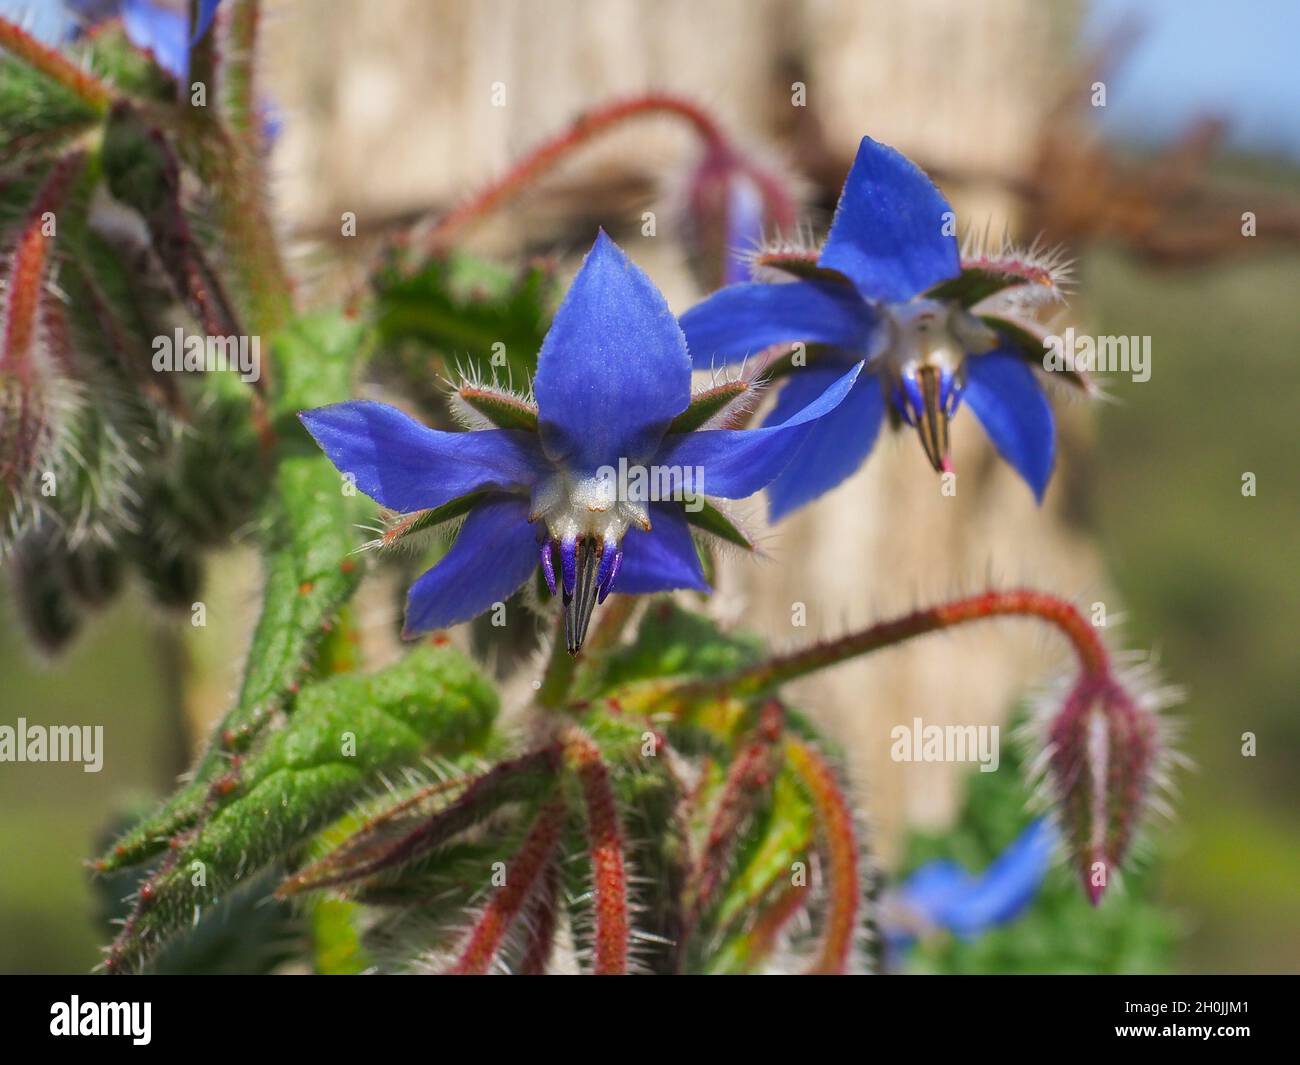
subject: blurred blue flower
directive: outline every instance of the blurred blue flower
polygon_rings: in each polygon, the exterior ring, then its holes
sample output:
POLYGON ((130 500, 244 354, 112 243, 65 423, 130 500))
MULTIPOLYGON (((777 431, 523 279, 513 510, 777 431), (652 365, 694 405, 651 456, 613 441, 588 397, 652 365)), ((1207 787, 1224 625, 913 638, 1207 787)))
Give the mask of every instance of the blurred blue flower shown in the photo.
POLYGON ((951 860, 936 860, 920 867, 882 901, 884 933, 890 950, 899 950, 918 937, 943 929, 967 939, 1016 918, 1029 906, 1039 890, 1049 868, 1058 833, 1047 819, 1034 820, 980 875, 973 875, 951 860))
POLYGON ((211 28, 221 0, 201 0, 197 22, 191 34, 189 23, 189 3, 183 0, 20 0, 0 0, 0 16, 15 20, 44 43, 56 46, 74 39, 85 30, 113 18, 121 18, 126 35, 137 47, 153 54, 158 64, 182 82, 188 75, 190 49, 211 28))
POLYGON ((489 429, 459 433, 430 430, 388 405, 357 400, 302 413, 301 420, 327 455, 364 493, 400 514, 446 507, 469 514, 446 556, 415 582, 407 597, 406 636, 468 620, 514 593, 540 565, 553 594, 562 593, 568 646, 573 654, 581 647, 593 607, 612 591, 637 594, 684 588, 708 590, 682 500, 629 494, 609 473, 625 467, 690 481, 690 492, 731 499, 752 495, 780 474, 819 419, 835 408, 852 388, 861 367, 849 366, 804 408, 773 427, 750 430, 709 429, 670 433, 670 425, 691 403, 691 361, 684 337, 659 291, 602 230, 553 320, 542 347, 533 384, 539 430, 489 429))
POLYGON ((850 364, 866 358, 866 370, 845 402, 815 426, 798 459, 769 489, 770 514, 774 520, 822 495, 853 473, 872 449, 888 404, 902 421, 916 428, 934 469, 950 470, 948 424, 963 401, 973 410, 999 451, 1041 499, 1054 464, 1055 428, 1051 407, 1023 354, 954 300, 925 295, 962 272, 951 207, 922 171, 894 149, 864 137, 845 184, 828 238, 815 264, 809 262, 801 280, 772 284, 751 282, 725 287, 682 316, 681 325, 699 368, 741 359, 775 344, 799 342, 824 346, 824 352, 790 374, 766 423, 777 426, 821 392, 850 364))

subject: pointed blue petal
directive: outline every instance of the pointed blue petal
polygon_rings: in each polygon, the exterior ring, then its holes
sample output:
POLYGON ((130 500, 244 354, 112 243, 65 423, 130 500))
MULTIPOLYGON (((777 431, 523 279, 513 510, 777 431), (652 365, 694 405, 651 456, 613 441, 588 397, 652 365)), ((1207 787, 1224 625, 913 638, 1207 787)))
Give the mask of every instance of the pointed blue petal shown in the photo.
POLYGON ((892 302, 904 301, 960 272, 960 259, 953 231, 951 209, 944 197, 920 169, 895 149, 864 137, 843 189, 828 238, 818 262, 851 278, 861 293, 871 299, 892 302))
POLYGON ((1055 450, 1055 424, 1050 404, 1029 366, 1017 355, 1001 351, 968 357, 965 364, 966 384, 963 400, 976 414, 1000 454, 1028 483, 1040 502, 1053 469, 1055 450))
POLYGON ((543 343, 533 387, 538 402, 542 443, 550 459, 587 475, 624 457, 631 463, 643 463, 654 453, 670 420, 687 408, 690 400, 690 362, 684 338, 662 295, 648 277, 601 231, 559 309, 543 343))
MULTIPOLYGON (((818 420, 791 461, 768 488, 769 519, 774 522, 832 489, 854 473, 870 452, 878 435, 884 409, 884 402, 878 377, 863 373, 841 404, 818 420)), ((771 425, 784 423, 810 403, 836 379, 840 368, 810 367, 794 372, 783 386, 775 407, 764 424, 771 425)))
POLYGON ((198 16, 191 40, 191 46, 199 41, 211 26, 215 18, 221 0, 200 0, 198 16))
POLYGON ((152 53, 158 65, 178 79, 184 80, 188 76, 190 44, 188 12, 164 7, 150 0, 125 0, 121 8, 123 27, 129 40, 143 51, 152 53))
POLYGON ((301 412, 299 418, 339 471, 354 475, 357 489, 385 506, 402 513, 437 507, 451 500, 482 489, 527 490, 546 467, 533 432, 494 430, 452 433, 432 430, 387 404, 357 400, 301 412))
POLYGON ((724 285, 746 282, 750 277, 749 254, 762 244, 766 217, 766 200, 758 183, 745 170, 736 170, 728 183, 725 207, 726 239, 722 281, 724 285))
POLYGON ((646 594, 677 589, 709 590, 691 534, 680 504, 655 503, 650 506, 651 532, 644 532, 633 527, 624 537, 622 562, 611 589, 616 594, 646 594))
POLYGON ((498 602, 504 602, 528 578, 538 563, 536 530, 528 522, 528 501, 507 496, 494 496, 471 510, 447 554, 415 582, 409 590, 403 636, 407 637, 472 619, 498 602))
POLYGON ((850 285, 831 282, 792 282, 774 284, 747 283, 723 288, 682 315, 681 325, 696 368, 704 369, 745 358, 775 344, 789 342, 822 343, 864 354, 876 316, 850 285))
POLYGON ((791 461, 800 446, 808 437, 818 419, 836 408, 850 391, 862 368, 860 362, 841 376, 813 402, 781 424, 746 430, 706 430, 674 435, 667 440, 655 463, 660 465, 699 468, 692 482, 706 495, 724 498, 743 498, 756 492, 773 481, 791 461))

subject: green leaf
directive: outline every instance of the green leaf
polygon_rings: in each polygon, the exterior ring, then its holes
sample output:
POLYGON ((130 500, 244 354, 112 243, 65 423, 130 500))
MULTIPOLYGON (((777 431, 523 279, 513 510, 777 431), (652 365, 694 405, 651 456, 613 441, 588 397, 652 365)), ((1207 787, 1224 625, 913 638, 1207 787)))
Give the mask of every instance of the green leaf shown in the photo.
POLYGON ((682 608, 669 600, 651 604, 640 625, 633 643, 610 652, 605 658, 600 680, 600 691, 632 682, 674 676, 717 676, 756 662, 763 656, 765 646, 759 637, 746 633, 724 633, 711 618, 682 608))
POLYGON ((394 885, 393 873, 397 870, 399 883, 411 868, 419 872, 431 852, 436 863, 439 851, 447 842, 513 803, 532 803, 552 788, 558 756, 552 747, 498 763, 485 773, 466 773, 405 794, 400 792, 385 804, 370 807, 363 820, 354 820, 329 834, 329 848, 293 874, 277 890, 282 897, 344 884, 360 884, 363 890, 372 885, 371 878, 380 877, 386 889, 394 885))
POLYGON ((755 543, 741 527, 717 505, 707 500, 699 500, 701 507, 693 510, 690 504, 684 508, 687 523, 704 532, 710 534, 747 551, 754 551, 755 543))
POLYGON ((362 574, 362 563, 351 555, 358 543, 355 527, 372 506, 360 494, 346 495, 339 474, 297 421, 297 410, 347 398, 352 370, 362 346, 362 327, 333 314, 296 321, 274 344, 279 389, 274 406, 278 461, 267 516, 264 606, 253 636, 240 695, 214 734, 191 779, 158 812, 133 829, 97 865, 105 871, 138 862, 166 848, 172 835, 192 825, 200 816, 214 781, 223 773, 232 754, 244 749, 277 711, 289 708, 294 686, 306 675, 328 624, 354 592, 362 574))
POLYGON ((814 813, 811 805, 790 771, 784 767, 775 780, 771 799, 760 817, 755 818, 738 851, 734 873, 721 892, 710 920, 718 930, 730 930, 719 947, 705 961, 706 971, 713 973, 735 973, 749 971, 754 961, 750 925, 755 915, 791 883, 793 864, 798 861, 807 862, 814 839, 814 813))
POLYGON ((312 941, 312 952, 316 973, 323 975, 358 975, 370 965, 357 928, 361 908, 355 903, 338 899, 319 898, 312 901, 309 912, 312 941))
POLYGON ((93 126, 100 119, 95 109, 58 83, 17 59, 0 52, 0 156, 8 167, 25 153, 42 153, 56 150, 93 126))
MULTIPOLYGON (((486 381, 504 377, 507 383, 523 388, 534 374, 538 353, 549 324, 554 285, 552 273, 542 266, 531 266, 520 276, 458 252, 429 260, 413 274, 403 273, 394 260, 375 278, 377 326, 388 355, 401 364, 398 348, 412 341, 442 356, 445 367, 458 366, 486 381)), ((418 362, 402 365, 408 378, 428 380, 433 376, 427 367, 418 362)))
POLYGON ((344 675, 304 687, 285 727, 223 776, 201 823, 179 839, 157 873, 141 887, 141 900, 109 954, 111 970, 137 970, 163 942, 204 907, 214 904, 247 878, 302 843, 375 785, 380 774, 403 767, 415 767, 433 755, 449 756, 481 748, 489 741, 498 708, 496 691, 467 658, 450 647, 421 646, 390 668, 371 675, 344 675))

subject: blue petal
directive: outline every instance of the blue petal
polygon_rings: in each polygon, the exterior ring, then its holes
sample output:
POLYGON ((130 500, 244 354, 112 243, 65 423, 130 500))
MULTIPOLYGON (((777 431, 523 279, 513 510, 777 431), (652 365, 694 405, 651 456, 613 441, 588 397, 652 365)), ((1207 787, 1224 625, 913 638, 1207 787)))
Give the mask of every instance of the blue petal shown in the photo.
POLYGON ((836 270, 851 278, 862 294, 871 299, 890 302, 905 301, 941 281, 956 276, 960 271, 959 252, 952 231, 952 211, 945 198, 918 167, 896 150, 864 137, 843 189, 828 237, 818 263, 836 270))
POLYGON ((967 357, 965 365, 966 385, 962 400, 974 411, 1003 458, 1017 470, 1041 501, 1053 468, 1055 451, 1055 424, 1050 404, 1028 365, 1017 355, 999 350, 988 354, 967 357))
POLYGON ((533 387, 538 402, 543 449, 552 460, 587 474, 624 456, 631 463, 644 463, 655 451, 669 422, 689 405, 691 368, 684 338, 662 295, 648 277, 601 231, 559 309, 543 343, 533 387))
POLYGON ((506 496, 494 496, 472 509, 447 554, 413 584, 408 594, 404 637, 470 620, 497 602, 503 602, 525 582, 538 563, 537 532, 528 522, 528 501, 506 496))
POLYGON ((493 430, 453 433, 432 430, 387 404, 357 400, 303 412, 298 416, 339 471, 353 475, 358 489, 383 505, 403 513, 436 507, 464 495, 484 489, 527 490, 546 467, 534 434, 522 431, 493 430))
POLYGON ((935 927, 946 926, 944 919, 956 900, 973 889, 974 879, 958 864, 950 860, 941 859, 929 862, 917 868, 902 885, 899 894, 909 910, 923 917, 926 923, 935 927))
POLYGON ((1038 819, 1030 824, 1013 843, 996 858, 981 875, 972 876, 955 863, 945 860, 934 861, 920 867, 901 885, 900 896, 907 909, 921 916, 927 924, 969 936, 1014 919, 1029 905, 1040 888, 1050 865, 1057 834, 1046 819, 1038 819))
POLYGON ((76 36, 78 28, 77 19, 82 13, 77 10, 77 6, 64 3, 35 3, 31 0, 0 0, 0 17, 17 23, 30 35, 45 44, 55 48, 76 36))
MULTIPOLYGON (((873 375, 863 373, 840 405, 818 420, 791 461, 768 488, 769 518, 774 522, 833 488, 854 473, 868 455, 878 435, 884 409, 884 403, 879 380, 873 375)), ((795 372, 783 385, 775 407, 764 424, 770 425, 783 424, 828 388, 839 375, 840 367, 809 367, 795 372)))
POLYGON ((743 498, 768 485, 781 473, 813 430, 817 420, 836 408, 850 391, 862 368, 860 362, 833 383, 819 398, 782 424, 747 430, 707 430, 672 435, 655 461, 659 465, 699 468, 693 484, 702 485, 703 494, 724 498, 743 498))
POLYGON ((975 880, 972 889, 949 901, 942 923, 959 934, 970 935, 1014 919, 1032 902, 1049 868, 1056 836, 1049 822, 1041 818, 1035 821, 975 880))
POLYGON ((766 202, 759 184, 746 172, 738 169, 728 182, 725 210, 726 234, 726 246, 724 253, 723 284, 729 285, 749 281, 749 253, 763 242, 766 202))
POLYGON ((191 46, 195 44, 203 37, 214 21, 221 0, 200 0, 198 17, 191 40, 191 46))
POLYGON ((681 316, 681 326, 696 367, 703 369, 741 359, 777 343, 798 342, 827 344, 864 353, 875 319, 871 309, 849 285, 830 282, 791 282, 774 284, 747 283, 723 288, 681 316))
POLYGON ((709 590, 691 534, 680 504, 655 503, 649 507, 652 530, 647 533, 635 528, 628 531, 623 540, 624 557, 612 589, 617 594, 646 594, 677 589, 709 590))
POLYGON ((120 11, 127 37, 138 47, 152 53, 158 65, 178 79, 185 79, 188 73, 190 49, 188 11, 163 7, 152 0, 125 0, 120 11))

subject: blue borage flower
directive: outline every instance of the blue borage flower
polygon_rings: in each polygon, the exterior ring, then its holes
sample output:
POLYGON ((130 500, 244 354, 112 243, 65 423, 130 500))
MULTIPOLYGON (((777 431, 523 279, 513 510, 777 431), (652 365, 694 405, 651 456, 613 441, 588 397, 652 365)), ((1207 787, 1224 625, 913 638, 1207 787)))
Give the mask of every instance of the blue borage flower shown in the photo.
POLYGON ((1028 907, 1037 894, 1048 871, 1058 836, 1048 819, 1036 819, 981 874, 973 875, 954 862, 940 859, 921 866, 883 900, 886 937, 892 947, 900 949, 919 935, 945 930, 969 939, 991 928, 1014 920, 1028 907))
POLYGON ((418 579, 409 591, 404 634, 408 636, 471 619, 518 589, 539 565, 552 593, 563 596, 568 649, 575 654, 582 644, 593 607, 613 591, 637 594, 679 589, 708 590, 682 502, 623 499, 602 471, 621 466, 700 471, 696 489, 723 499, 746 498, 779 475, 818 419, 834 409, 851 390, 861 366, 847 367, 822 393, 777 426, 751 430, 711 429, 675 432, 673 423, 691 404, 691 361, 683 334, 658 290, 602 230, 554 318, 541 350, 533 386, 536 402, 515 425, 535 417, 535 428, 494 428, 462 433, 434 431, 385 404, 357 400, 302 413, 301 420, 328 456, 367 495, 401 514, 440 508, 435 517, 468 516, 444 559, 418 579))
POLYGON ((985 257, 964 270, 947 201, 921 170, 895 150, 864 137, 843 190, 829 235, 818 257, 775 254, 768 262, 786 274, 784 283, 747 282, 722 289, 686 313, 680 322, 698 367, 733 361, 777 344, 800 342, 818 346, 805 367, 792 369, 766 425, 780 425, 822 391, 853 362, 866 358, 866 371, 841 406, 814 426, 798 457, 768 490, 773 521, 819 496, 847 478, 870 453, 885 412, 917 429, 925 452, 936 470, 950 470, 948 424, 963 402, 974 411, 1002 455, 1041 499, 1054 464, 1055 430, 1052 411, 1029 363, 1042 357, 1041 337, 1013 316, 983 315, 977 306, 1009 289, 1045 291, 1058 298, 1062 264, 1052 257, 1015 261, 1006 256, 985 257))

